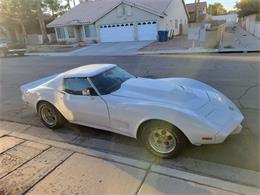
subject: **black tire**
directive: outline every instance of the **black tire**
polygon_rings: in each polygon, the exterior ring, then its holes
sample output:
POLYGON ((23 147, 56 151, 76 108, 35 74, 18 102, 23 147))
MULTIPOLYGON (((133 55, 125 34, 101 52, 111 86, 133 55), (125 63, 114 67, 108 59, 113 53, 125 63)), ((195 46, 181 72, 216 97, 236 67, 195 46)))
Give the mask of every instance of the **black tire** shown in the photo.
POLYGON ((63 127, 66 122, 66 120, 60 112, 51 104, 47 102, 40 102, 38 106, 38 113, 40 117, 43 124, 47 127, 51 129, 57 129, 63 127), (44 112, 46 112, 46 109, 51 111, 51 116, 45 116, 44 112), (54 120, 53 118, 53 123, 49 123, 51 122, 47 120, 46 117, 55 118, 54 120))
MULTIPOLYGON (((144 145, 148 151, 161 158, 169 158, 176 157, 184 148, 186 144, 186 137, 177 128, 170 124, 162 121, 158 121, 156 120, 147 123, 142 127, 140 137, 144 145), (169 151, 163 151, 162 149, 160 153, 158 149, 156 150, 154 144, 151 143, 154 141, 149 141, 150 138, 150 140, 157 136, 157 131, 161 131, 163 134, 165 129, 166 132, 170 134, 161 135, 160 134, 158 139, 156 140, 161 139, 165 140, 163 141, 158 140, 162 142, 166 141, 166 143, 168 142, 168 138, 173 137, 170 139, 175 139, 171 141, 172 142, 172 147, 169 147, 169 151), (165 136, 162 139, 161 136, 165 136)), ((158 142, 155 145, 157 144, 158 146, 158 142)), ((167 150, 166 147, 165 150, 167 150)))

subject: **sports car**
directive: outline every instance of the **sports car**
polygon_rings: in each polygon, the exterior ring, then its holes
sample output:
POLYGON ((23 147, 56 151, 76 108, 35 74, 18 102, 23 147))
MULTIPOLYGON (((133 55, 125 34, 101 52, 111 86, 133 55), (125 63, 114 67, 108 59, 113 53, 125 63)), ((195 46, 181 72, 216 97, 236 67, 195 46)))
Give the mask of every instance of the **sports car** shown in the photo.
POLYGON ((60 74, 53 75, 21 86, 22 96, 24 102, 33 107, 40 117, 43 124, 52 129, 60 128, 67 122, 88 126, 132 137, 142 141, 144 145, 149 151, 158 156, 168 158, 175 156, 184 149, 185 143, 189 142, 194 145, 211 144, 221 143, 231 134, 239 133, 242 128, 241 124, 243 116, 237 107, 226 97, 222 93, 211 87, 199 81, 186 78, 172 78, 154 79, 135 77, 114 64, 94 64, 79 67, 60 74))

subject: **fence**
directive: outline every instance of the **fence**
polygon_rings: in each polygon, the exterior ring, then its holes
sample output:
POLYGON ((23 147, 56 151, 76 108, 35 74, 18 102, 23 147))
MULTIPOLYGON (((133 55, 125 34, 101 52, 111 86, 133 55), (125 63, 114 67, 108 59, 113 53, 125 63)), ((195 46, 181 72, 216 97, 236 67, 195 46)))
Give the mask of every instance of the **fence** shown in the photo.
POLYGON ((239 22, 242 27, 243 28, 247 31, 252 34, 258 38, 260 38, 260 12, 259 14, 255 14, 251 15, 241 18, 240 18, 239 22))
MULTIPOLYGON (((43 42, 42 35, 40 34, 31 34, 27 36, 27 41, 29 45, 39 45, 43 44, 43 42)), ((50 43, 55 43, 56 41, 56 37, 54 33, 50 33, 52 34, 48 34, 48 38, 50 43)))
POLYGON ((221 47, 223 38, 223 32, 224 34, 226 24, 214 25, 215 26, 208 24, 200 24, 192 23, 194 24, 190 24, 189 28, 188 37, 189 40, 193 40, 194 42, 193 41, 194 44, 199 42, 199 45, 204 47, 205 48, 217 48, 221 47))

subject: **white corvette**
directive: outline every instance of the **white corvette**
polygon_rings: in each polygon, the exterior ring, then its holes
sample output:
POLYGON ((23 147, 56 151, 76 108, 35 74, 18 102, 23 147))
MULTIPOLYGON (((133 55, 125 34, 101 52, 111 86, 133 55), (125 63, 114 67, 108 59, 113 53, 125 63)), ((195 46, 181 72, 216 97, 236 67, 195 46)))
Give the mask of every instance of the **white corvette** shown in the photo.
POLYGON ((113 64, 96 64, 83 66, 60 74, 55 75, 36 81, 21 86, 22 96, 23 100, 37 111, 43 123, 48 127, 53 129, 61 127, 67 121, 73 123, 89 126, 110 131, 132 137, 142 140, 147 149, 157 156, 164 157, 171 157, 176 155, 183 147, 185 142, 188 141, 195 145, 221 143, 231 134, 240 132, 242 128, 241 124, 243 117, 238 108, 226 97, 221 93, 213 88, 201 82, 195 80, 184 78, 151 79, 135 77, 113 64))

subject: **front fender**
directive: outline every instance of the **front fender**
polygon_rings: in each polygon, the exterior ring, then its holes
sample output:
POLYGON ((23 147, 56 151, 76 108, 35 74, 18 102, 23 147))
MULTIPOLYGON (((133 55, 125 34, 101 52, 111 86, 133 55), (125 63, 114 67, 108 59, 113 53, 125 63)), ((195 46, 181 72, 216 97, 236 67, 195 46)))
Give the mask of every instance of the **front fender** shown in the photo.
POLYGON ((218 130, 205 119, 188 110, 176 108, 171 108, 163 106, 154 106, 149 108, 149 110, 152 110, 157 111, 146 115, 141 119, 137 122, 135 127, 133 127, 135 130, 135 135, 137 138, 138 131, 140 126, 144 123, 150 120, 161 120, 169 123, 177 127, 188 139, 192 144, 196 145, 200 145, 209 142, 209 140, 202 140, 202 137, 210 137, 214 138, 218 130))

